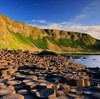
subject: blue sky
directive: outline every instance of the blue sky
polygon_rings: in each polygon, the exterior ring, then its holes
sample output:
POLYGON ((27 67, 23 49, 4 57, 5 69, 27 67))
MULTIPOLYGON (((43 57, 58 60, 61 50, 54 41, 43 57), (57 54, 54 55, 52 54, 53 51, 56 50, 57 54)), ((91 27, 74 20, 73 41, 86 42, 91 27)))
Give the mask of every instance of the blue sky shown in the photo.
POLYGON ((15 20, 24 22, 30 25, 37 26, 38 26, 42 28, 49 28, 58 29, 67 30, 83 32, 87 32, 94 37, 100 39, 100 33, 99 35, 100 29, 100 0, 0 0, 0 13, 5 15, 15 20))

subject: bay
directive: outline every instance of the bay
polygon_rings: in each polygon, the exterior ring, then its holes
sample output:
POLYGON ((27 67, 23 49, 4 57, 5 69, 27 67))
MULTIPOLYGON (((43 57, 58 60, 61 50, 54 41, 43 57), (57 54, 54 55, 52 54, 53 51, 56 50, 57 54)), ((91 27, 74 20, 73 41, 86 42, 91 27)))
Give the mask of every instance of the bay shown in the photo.
POLYGON ((70 58, 69 60, 70 62, 74 62, 85 65, 85 66, 90 67, 99 67, 100 69, 100 55, 81 55, 81 57, 77 59, 75 58, 76 59, 70 58))

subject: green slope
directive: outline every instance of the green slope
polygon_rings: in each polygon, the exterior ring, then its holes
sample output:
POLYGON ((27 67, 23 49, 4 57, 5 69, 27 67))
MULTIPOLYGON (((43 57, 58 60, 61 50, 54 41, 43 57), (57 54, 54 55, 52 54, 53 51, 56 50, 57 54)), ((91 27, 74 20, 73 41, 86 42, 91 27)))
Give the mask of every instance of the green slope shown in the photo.
POLYGON ((62 51, 60 52, 69 51, 100 51, 100 40, 98 40, 94 38, 87 34, 83 33, 74 32, 70 31, 57 30, 47 29, 41 29, 37 27, 33 27, 28 25, 21 22, 14 21, 3 15, 0 15, 0 27, 1 25, 0 32, 0 49, 6 49, 4 48, 13 49, 20 49, 25 50, 32 49, 37 51, 38 50, 48 50, 53 49, 55 51, 62 51), (54 49, 50 47, 55 47, 54 49))

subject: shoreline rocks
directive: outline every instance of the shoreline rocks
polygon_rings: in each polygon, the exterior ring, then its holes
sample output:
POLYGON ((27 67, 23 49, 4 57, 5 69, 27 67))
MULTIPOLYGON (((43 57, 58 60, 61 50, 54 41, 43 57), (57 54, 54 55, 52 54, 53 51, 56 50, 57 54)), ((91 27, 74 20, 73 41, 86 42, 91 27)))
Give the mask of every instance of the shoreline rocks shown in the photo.
POLYGON ((34 54, 27 51, 5 50, 1 50, 0 53, 1 60, 0 61, 0 85, 0 99, 8 99, 6 98, 12 99, 25 99, 23 98, 27 95, 31 97, 33 97, 33 99, 37 99, 40 97, 44 99, 46 98, 51 99, 69 98, 68 99, 75 97, 81 98, 82 94, 85 98, 84 94, 85 92, 83 91, 85 87, 88 91, 90 89, 91 91, 97 88, 96 84, 100 84, 100 80, 99 76, 96 76, 99 74, 100 70, 96 68, 95 69, 87 68, 86 66, 72 62, 69 62, 65 56, 60 55, 53 53, 48 53, 45 55, 42 53, 41 55, 37 54, 34 54), (50 93, 52 94, 47 94, 52 90, 54 91, 52 92, 50 93), (15 94, 15 98, 14 97, 15 94))

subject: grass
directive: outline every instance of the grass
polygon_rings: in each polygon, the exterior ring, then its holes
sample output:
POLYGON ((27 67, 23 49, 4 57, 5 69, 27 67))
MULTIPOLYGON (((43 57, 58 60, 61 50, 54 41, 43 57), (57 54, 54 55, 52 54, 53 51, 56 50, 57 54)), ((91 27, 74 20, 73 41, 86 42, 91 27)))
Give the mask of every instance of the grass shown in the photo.
POLYGON ((65 46, 68 47, 74 47, 72 42, 69 38, 69 40, 65 39, 62 39, 62 38, 58 40, 59 45, 65 46))
POLYGON ((21 43, 26 44, 32 46, 32 43, 30 41, 27 37, 20 33, 12 33, 13 36, 21 43))
MULTIPOLYGON (((61 39, 57 40, 55 38, 48 35, 49 36, 45 36, 41 37, 39 34, 38 37, 34 39, 33 35, 34 33, 28 37, 27 38, 24 34, 20 33, 16 33, 12 32, 12 34, 11 32, 12 36, 6 36, 4 40, 4 41, 8 41, 9 44, 0 44, 0 49, 10 48, 11 49, 23 49, 25 45, 26 46, 30 46, 34 48, 34 45, 38 48, 45 50, 50 50, 48 49, 47 40, 48 40, 53 44, 58 46, 60 47, 62 46, 67 47, 76 48, 80 47, 83 48, 83 51, 63 51, 60 53, 76 53, 80 54, 78 53, 87 54, 97 54, 95 53, 99 54, 100 49, 99 45, 100 47, 100 42, 99 40, 97 41, 91 37, 87 35, 83 35, 81 39, 81 36, 78 40, 74 41, 73 36, 69 39, 59 38, 61 39)), ((58 53, 60 52, 55 51, 58 53)), ((2 39, 1 37, 0 40, 2 39)))
POLYGON ((88 52, 77 52, 79 51, 76 52, 72 51, 74 52, 70 51, 68 52, 62 52, 59 54, 65 54, 72 55, 70 54, 81 55, 100 55, 100 51, 96 51, 92 52, 94 51, 88 52))
MULTIPOLYGON (((85 51, 87 50, 83 51, 60 51, 62 52, 52 50, 52 53, 53 52, 60 54, 64 54, 73 55, 100 55, 100 51, 85 51)), ((49 50, 45 50, 47 51, 51 51, 51 50, 47 49, 49 50)), ((43 51, 43 50, 42 49, 42 51, 43 51)))
MULTIPOLYGON (((73 48, 77 48, 80 47, 84 49, 92 49, 90 48, 95 49, 94 45, 96 44, 96 40, 91 37, 87 35, 82 36, 84 37, 78 39, 78 40, 75 41, 73 38, 73 37, 69 39, 60 38, 58 41, 59 47, 60 45, 73 48)), ((100 42, 98 43, 99 45, 100 43, 100 42)))
POLYGON ((38 37, 38 39, 34 39, 30 36, 31 37, 27 37, 20 33, 12 33, 12 36, 13 34, 15 38, 18 39, 19 42, 25 44, 25 45, 34 46, 34 45, 39 48, 43 49, 47 49, 46 39, 44 37, 42 38, 38 37))
POLYGON ((43 38, 33 39, 30 37, 27 38, 30 40, 31 44, 32 43, 39 48, 43 49, 47 49, 47 45, 46 40, 43 36, 43 38))
POLYGON ((49 36, 46 36, 43 38, 47 39, 52 43, 59 46, 59 44, 54 38, 49 36))
POLYGON ((24 49, 23 48, 17 41, 16 43, 16 39, 10 36, 6 35, 5 37, 1 39, 4 43, 1 43, 0 45, 0 49, 7 49, 5 48, 18 50, 20 49, 24 49))

